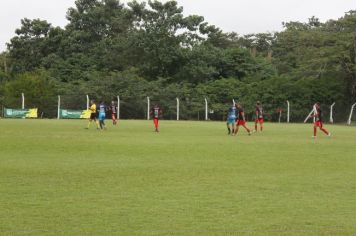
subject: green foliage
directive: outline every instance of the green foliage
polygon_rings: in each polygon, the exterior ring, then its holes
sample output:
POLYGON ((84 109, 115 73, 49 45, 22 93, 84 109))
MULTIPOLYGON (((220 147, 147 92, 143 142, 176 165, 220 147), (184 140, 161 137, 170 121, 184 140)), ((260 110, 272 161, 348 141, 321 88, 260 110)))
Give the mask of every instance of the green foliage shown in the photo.
POLYGON ((26 93, 25 108, 39 108, 40 113, 44 112, 45 117, 54 117, 55 113, 56 101, 57 90, 56 82, 48 76, 48 74, 44 71, 37 71, 35 72, 27 72, 22 74, 18 74, 14 79, 7 81, 3 84, 3 95, 4 99, 3 104, 5 107, 12 108, 21 108, 21 93, 26 93))
MULTIPOLYGON (((336 102, 341 110, 356 100, 356 15, 351 12, 337 20, 330 20, 324 23, 312 16, 307 23, 297 22, 285 22, 283 31, 276 33, 261 33, 239 36, 235 33, 226 33, 217 27, 206 22, 202 16, 192 15, 184 16, 183 9, 176 1, 153 1, 143 2, 131 1, 126 5, 117 0, 79 0, 67 12, 68 23, 63 30, 39 19, 23 19, 15 37, 8 43, 8 53, 0 55, 0 80, 15 78, 24 73, 43 70, 59 85, 61 95, 80 94, 88 94, 99 99, 110 100, 118 94, 126 100, 125 109, 130 110, 129 118, 144 118, 144 102, 147 96, 161 102, 164 109, 171 112, 164 114, 169 118, 174 116, 174 101, 176 97, 181 98, 185 117, 191 119, 199 117, 202 109, 200 104, 206 96, 213 103, 214 119, 224 119, 225 110, 232 98, 241 98, 246 104, 247 109, 252 114, 256 100, 262 100, 271 111, 284 106, 286 99, 292 100, 295 121, 300 121, 311 105, 317 101, 328 104, 336 102)), ((72 107, 80 107, 81 99, 67 104, 72 107)), ((18 92, 14 90, 11 96, 16 97, 18 92)))

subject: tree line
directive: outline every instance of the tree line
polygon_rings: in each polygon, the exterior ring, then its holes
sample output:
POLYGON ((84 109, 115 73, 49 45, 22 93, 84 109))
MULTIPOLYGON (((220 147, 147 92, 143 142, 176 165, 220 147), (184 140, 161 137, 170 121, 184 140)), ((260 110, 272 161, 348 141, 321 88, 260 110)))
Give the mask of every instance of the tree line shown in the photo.
POLYGON ((224 32, 219 28, 206 22, 202 16, 194 15, 185 16, 183 10, 176 1, 168 1, 164 3, 157 1, 140 2, 134 1, 124 4, 117 0, 77 0, 74 7, 68 9, 66 16, 68 23, 64 28, 54 26, 45 20, 22 18, 20 27, 15 31, 16 35, 7 45, 7 50, 0 54, 0 104, 9 107, 19 107, 19 99, 22 92, 26 93, 29 106, 35 106, 45 112, 45 117, 55 117, 57 95, 60 94, 68 100, 67 108, 78 108, 83 105, 78 96, 87 94, 98 100, 109 101, 118 95, 123 99, 123 118, 141 118, 144 113, 144 101, 147 96, 161 105, 166 112, 166 118, 174 117, 175 97, 182 99, 182 119, 197 119, 203 110, 203 99, 207 97, 212 111, 211 118, 218 120, 224 119, 226 109, 233 99, 245 105, 248 114, 252 115, 255 102, 259 99, 264 105, 269 120, 275 119, 277 109, 285 107, 285 101, 289 100, 292 105, 292 121, 302 121, 314 102, 319 101, 326 106, 336 102, 336 118, 343 119, 351 103, 356 102, 356 14, 353 10, 338 19, 321 22, 315 17, 311 17, 308 22, 284 22, 282 32, 253 34, 241 36, 233 32, 224 32))

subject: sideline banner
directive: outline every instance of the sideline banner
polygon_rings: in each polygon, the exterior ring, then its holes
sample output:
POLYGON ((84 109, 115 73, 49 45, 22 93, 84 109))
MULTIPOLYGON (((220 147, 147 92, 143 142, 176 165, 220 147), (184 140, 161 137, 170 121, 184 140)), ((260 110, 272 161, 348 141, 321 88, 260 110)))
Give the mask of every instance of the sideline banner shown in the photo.
POLYGON ((5 108, 4 111, 4 117, 7 118, 37 118, 38 116, 38 110, 37 108, 29 109, 11 109, 5 108))
POLYGON ((60 112, 60 118, 63 119, 89 119, 91 114, 91 111, 89 110, 71 110, 61 109, 60 112))

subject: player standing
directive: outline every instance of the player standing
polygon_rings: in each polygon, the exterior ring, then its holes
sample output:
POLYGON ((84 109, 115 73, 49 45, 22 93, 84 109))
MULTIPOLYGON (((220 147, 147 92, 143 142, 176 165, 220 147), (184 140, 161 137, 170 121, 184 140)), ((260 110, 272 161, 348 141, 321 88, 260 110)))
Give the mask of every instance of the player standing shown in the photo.
POLYGON ((325 129, 323 127, 322 112, 319 101, 314 105, 315 107, 314 115, 310 117, 312 118, 315 117, 314 129, 314 133, 313 138, 316 138, 317 131, 317 127, 327 135, 330 137, 331 135, 331 133, 325 129))
POLYGON ((115 101, 112 101, 110 107, 111 114, 113 125, 116 125, 117 123, 117 119, 116 121, 117 117, 117 106, 115 101))
POLYGON ((246 127, 246 122, 244 110, 242 106, 240 105, 242 104, 237 104, 238 113, 238 117, 237 124, 235 131, 235 136, 238 132, 239 128, 239 126, 243 126, 245 128, 249 135, 251 135, 251 133, 252 133, 250 129, 246 127))
POLYGON ((105 123, 106 113, 106 106, 104 102, 102 101, 99 106, 99 122, 101 130, 106 129, 105 123))
POLYGON ((263 125, 264 121, 263 116, 263 110, 261 102, 257 101, 256 105, 256 109, 255 116, 256 114, 255 123, 255 130, 257 133, 258 126, 258 122, 260 125, 260 130, 262 133, 263 129, 263 125))
POLYGON ((156 104, 151 110, 151 115, 153 118, 155 128, 155 132, 159 132, 159 119, 162 114, 162 111, 158 105, 156 104))
POLYGON ((89 109, 91 112, 88 124, 87 129, 89 129, 92 122, 93 121, 94 121, 97 127, 98 130, 99 128, 99 124, 97 120, 96 121, 97 113, 97 108, 96 104, 94 100, 91 100, 91 105, 89 109))
POLYGON ((236 125, 236 118, 237 118, 236 114, 237 110, 235 105, 233 105, 233 106, 229 108, 227 116, 227 123, 228 135, 233 135, 235 133, 236 125))

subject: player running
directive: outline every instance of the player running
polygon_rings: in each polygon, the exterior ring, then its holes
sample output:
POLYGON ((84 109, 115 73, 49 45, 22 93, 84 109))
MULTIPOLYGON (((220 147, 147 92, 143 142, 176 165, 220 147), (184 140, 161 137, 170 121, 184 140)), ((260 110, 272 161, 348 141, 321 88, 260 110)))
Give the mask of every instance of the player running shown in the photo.
POLYGON ((237 134, 239 130, 239 126, 243 126, 245 128, 249 135, 253 134, 252 133, 250 129, 246 127, 246 121, 243 106, 242 108, 241 104, 237 104, 238 116, 237 124, 234 135, 236 135, 237 134))
POLYGON ((263 129, 263 125, 264 121, 263 116, 263 110, 261 102, 257 101, 256 106, 256 111, 255 116, 256 114, 255 123, 255 130, 257 133, 258 126, 258 122, 260 125, 260 130, 262 133, 263 129))
POLYGON ((233 106, 229 108, 227 116, 227 123, 228 135, 233 135, 235 133, 236 125, 236 121, 237 115, 236 117, 237 109, 235 105, 233 105, 233 106))
POLYGON ((327 135, 330 137, 331 135, 331 133, 325 129, 323 127, 322 112, 319 101, 314 105, 315 107, 314 115, 311 116, 310 118, 311 118, 315 117, 314 130, 314 134, 313 138, 316 138, 317 131, 317 127, 327 135))
POLYGON ((110 107, 111 114, 113 125, 116 125, 117 123, 117 119, 116 121, 117 117, 117 106, 115 101, 112 101, 110 107))
POLYGON ((153 118, 155 128, 155 132, 159 132, 159 119, 162 114, 162 111, 158 105, 156 104, 151 110, 151 115, 153 118))
POLYGON ((107 129, 106 128, 105 124, 106 112, 106 106, 104 102, 102 101, 99 106, 99 122, 101 130, 107 129))
POLYGON ((93 121, 94 121, 97 127, 98 130, 99 128, 99 124, 96 118, 97 116, 97 108, 96 104, 94 100, 91 100, 91 105, 89 109, 91 112, 88 124, 87 129, 89 129, 92 122, 93 121))

